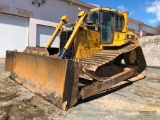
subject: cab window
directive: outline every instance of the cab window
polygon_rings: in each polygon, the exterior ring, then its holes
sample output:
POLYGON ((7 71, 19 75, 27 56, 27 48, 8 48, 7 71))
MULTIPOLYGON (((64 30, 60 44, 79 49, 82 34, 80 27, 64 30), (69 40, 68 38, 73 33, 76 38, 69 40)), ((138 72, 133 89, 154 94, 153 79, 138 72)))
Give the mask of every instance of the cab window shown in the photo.
POLYGON ((118 30, 122 31, 123 29, 124 23, 124 19, 122 15, 115 14, 115 29, 118 30))
POLYGON ((92 12, 90 15, 90 21, 91 21, 95 24, 99 24, 99 13, 97 12, 92 12))

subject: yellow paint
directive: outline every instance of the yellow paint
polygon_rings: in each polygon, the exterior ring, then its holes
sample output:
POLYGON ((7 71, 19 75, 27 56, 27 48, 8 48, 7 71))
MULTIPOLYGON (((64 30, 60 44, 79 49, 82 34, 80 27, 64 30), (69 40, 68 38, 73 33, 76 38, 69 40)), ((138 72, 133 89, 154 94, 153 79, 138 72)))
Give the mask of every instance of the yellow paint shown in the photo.
MULTIPOLYGON (((77 33, 74 40, 74 44, 75 48, 74 52, 75 54, 75 58, 86 58, 92 56, 98 52, 99 51, 107 48, 108 47, 116 46, 119 47, 129 42, 131 42, 137 44, 138 44, 137 37, 137 35, 132 32, 128 30, 128 12, 123 12, 119 11, 109 8, 95 8, 90 10, 91 12, 96 11, 103 10, 107 11, 116 12, 124 17, 124 26, 122 30, 123 31, 115 31, 114 33, 113 42, 110 44, 101 44, 101 35, 100 31, 99 31, 95 29, 91 29, 88 27, 81 24, 80 27, 83 28, 78 31, 77 32, 77 33), (127 35, 130 35, 134 36, 134 40, 127 39, 127 35)), ((84 15, 84 11, 83 11, 79 13, 79 17, 84 15)), ((94 28, 95 27, 91 25, 91 27, 92 27, 94 28)))
POLYGON ((118 14, 123 14, 123 12, 110 8, 98 7, 99 8, 94 8, 89 11, 92 12, 101 10, 113 12, 118 12, 118 14))
MULTIPOLYGON (((101 10, 111 12, 115 12, 115 13, 120 15, 123 16, 124 21, 122 30, 117 31, 119 30, 113 32, 113 38, 112 43, 109 44, 109 43, 102 44, 101 41, 101 34, 100 25, 94 25, 90 24, 86 26, 86 25, 83 24, 86 19, 88 15, 85 11, 80 11, 78 15, 79 19, 76 23, 75 22, 74 29, 69 39, 66 44, 65 43, 64 49, 69 50, 70 47, 73 42, 74 44, 74 57, 77 58, 86 58, 94 55, 101 50, 107 49, 110 47, 119 47, 130 42, 135 43, 133 44, 138 44, 137 37, 138 39, 137 35, 132 32, 128 30, 128 12, 123 12, 119 11, 109 8, 104 8, 98 7, 100 8, 95 8, 90 10, 90 12, 99 11, 101 10), (134 39, 128 39, 127 37, 128 35, 134 37, 134 39)), ((63 16, 60 23, 56 28, 56 30, 49 41, 46 46, 46 48, 50 47, 51 44, 55 38, 62 26, 69 21, 69 18, 67 16, 63 16)))
POLYGON ((78 15, 78 17, 80 17, 79 21, 77 22, 74 28, 74 30, 66 44, 64 48, 67 50, 68 50, 71 44, 74 40, 74 38, 78 31, 81 26, 82 26, 83 22, 86 18, 88 16, 86 12, 85 11, 81 11, 78 15))
POLYGON ((76 36, 75 42, 74 43, 75 47, 75 51, 74 51, 76 59, 77 58, 86 58, 92 56, 98 52, 98 51, 103 50, 100 47, 100 33, 95 31, 87 30, 82 30, 84 31, 79 31, 76 36))
POLYGON ((51 46, 59 32, 62 28, 64 24, 67 24, 65 23, 69 22, 69 20, 68 16, 62 16, 60 23, 57 25, 56 29, 49 40, 46 45, 46 48, 49 48, 51 46))

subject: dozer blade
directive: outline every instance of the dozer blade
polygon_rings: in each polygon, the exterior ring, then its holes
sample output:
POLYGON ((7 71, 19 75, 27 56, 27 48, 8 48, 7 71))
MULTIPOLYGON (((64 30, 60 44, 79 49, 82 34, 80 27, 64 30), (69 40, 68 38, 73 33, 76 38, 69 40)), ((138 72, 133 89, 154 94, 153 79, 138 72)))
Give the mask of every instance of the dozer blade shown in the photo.
POLYGON ((21 84, 32 92, 42 96, 46 99, 52 102, 61 108, 61 109, 66 110, 71 107, 77 102, 78 96, 78 81, 79 71, 78 62, 72 60, 55 58, 41 55, 31 54, 26 53, 22 52, 11 51, 7 51, 6 54, 5 70, 10 71, 11 71, 11 73, 10 77, 14 80, 21 84))

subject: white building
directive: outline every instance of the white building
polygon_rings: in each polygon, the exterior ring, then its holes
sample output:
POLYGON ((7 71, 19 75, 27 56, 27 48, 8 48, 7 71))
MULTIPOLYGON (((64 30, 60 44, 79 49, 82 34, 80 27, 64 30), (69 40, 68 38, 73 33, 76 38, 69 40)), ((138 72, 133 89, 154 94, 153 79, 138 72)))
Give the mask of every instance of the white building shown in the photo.
MULTIPOLYGON (((54 30, 62 15, 67 15, 71 18, 70 23, 74 23, 78 18, 77 19, 78 10, 77 8, 79 7, 84 10, 88 11, 90 9, 95 7, 96 6, 81 2, 78 0, 0 0, 0 58, 4 58, 5 56, 5 51, 8 50, 12 50, 16 49, 19 51, 23 51, 26 47, 27 46, 34 46, 32 47, 39 46, 44 47, 44 46, 46 42, 50 37, 54 30)), ((144 24, 135 20, 130 19, 129 22, 129 29, 131 29, 136 32, 140 32, 140 30, 151 33, 152 34, 156 34, 156 29, 150 26, 144 24)), ((59 40, 58 36, 55 42, 54 41, 53 47, 58 47, 59 40)))
POLYGON ((129 29, 131 30, 139 35, 140 35, 141 31, 142 33, 142 35, 140 36, 147 35, 154 35, 158 34, 158 30, 156 28, 143 23, 143 22, 138 21, 130 18, 128 24, 129 29))

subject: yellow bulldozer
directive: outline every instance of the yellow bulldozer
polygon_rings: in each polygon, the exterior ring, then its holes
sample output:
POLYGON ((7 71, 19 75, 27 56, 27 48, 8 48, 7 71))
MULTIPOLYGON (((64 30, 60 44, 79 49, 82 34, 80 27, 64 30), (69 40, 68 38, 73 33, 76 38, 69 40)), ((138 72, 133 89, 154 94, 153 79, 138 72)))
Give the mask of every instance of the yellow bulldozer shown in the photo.
POLYGON ((102 92, 103 91, 114 88, 121 85, 129 82, 133 82, 141 79, 145 77, 146 71, 146 62, 141 48, 139 44, 137 35, 132 32, 128 30, 128 13, 108 8, 99 7, 90 10, 89 15, 84 11, 80 11, 78 15, 78 19, 75 24, 68 25, 69 19, 66 15, 62 17, 53 34, 48 42, 44 48, 40 47, 27 47, 24 52, 12 51, 6 51, 5 71, 11 71, 10 78, 11 78, 31 91, 39 95, 55 104, 62 109, 65 110, 69 109, 77 103, 78 99, 84 99, 102 92), (60 31, 60 46, 58 51, 51 47, 51 45, 60 31))

